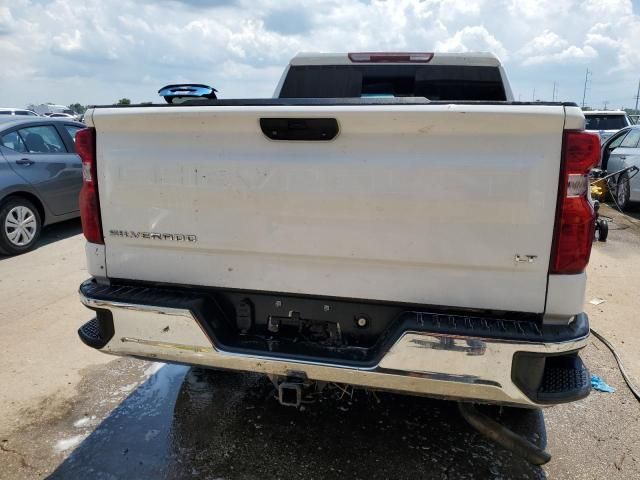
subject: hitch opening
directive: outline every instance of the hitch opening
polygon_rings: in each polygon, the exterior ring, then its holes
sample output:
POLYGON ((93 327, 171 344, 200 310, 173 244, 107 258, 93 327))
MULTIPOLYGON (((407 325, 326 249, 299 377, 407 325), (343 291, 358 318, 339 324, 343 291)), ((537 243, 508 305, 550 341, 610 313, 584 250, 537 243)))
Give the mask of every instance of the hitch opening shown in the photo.
POLYGON ((281 405, 288 406, 292 406, 297 408, 301 406, 302 400, 302 383, 296 382, 283 382, 278 385, 278 399, 281 405))

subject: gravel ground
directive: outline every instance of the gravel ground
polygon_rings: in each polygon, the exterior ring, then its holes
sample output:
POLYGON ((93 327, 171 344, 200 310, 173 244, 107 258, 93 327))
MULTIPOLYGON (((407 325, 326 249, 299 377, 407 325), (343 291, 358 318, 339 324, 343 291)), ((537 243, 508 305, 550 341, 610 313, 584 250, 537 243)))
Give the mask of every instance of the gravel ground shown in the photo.
MULTIPOLYGON (((613 394, 594 392, 586 400, 539 411, 485 408, 487 413, 548 449, 554 459, 542 468, 534 467, 484 439, 463 421, 452 402, 360 390, 344 392, 335 388, 310 393, 302 410, 278 405, 270 382, 259 376, 152 363, 100 355, 78 344, 74 330, 90 315, 78 310, 75 289, 83 271, 83 256, 80 250, 82 243, 75 222, 49 232, 51 243, 21 258, 0 259, 0 299, 12 298, 10 313, 0 311, 0 326, 11 334, 0 337, 0 361, 9 366, 0 372, 1 383, 10 387, 0 392, 3 413, 0 428, 0 479, 48 478, 57 479, 153 479, 376 478, 632 479, 640 477, 640 405, 628 392, 609 351, 593 337, 582 355, 590 369, 617 389, 613 394), (61 280, 46 290, 44 307, 23 286, 36 278, 54 278, 57 274, 61 280), (31 340, 37 329, 52 328, 62 331, 50 339, 31 340), (73 312, 65 317, 33 313, 53 305, 56 313, 73 312), (24 357, 16 359, 16 345, 24 345, 24 357), (66 260, 42 262, 44 253, 47 257, 66 260), (20 322, 27 322, 21 339, 20 322), (5 281, 10 268, 13 282, 5 281)), ((640 384, 640 340, 634 323, 640 300, 634 293, 640 273, 639 230, 633 220, 618 217, 608 243, 594 247, 587 300, 597 296, 607 300, 599 306, 587 305, 593 326, 606 335, 621 352, 636 381, 640 384)))

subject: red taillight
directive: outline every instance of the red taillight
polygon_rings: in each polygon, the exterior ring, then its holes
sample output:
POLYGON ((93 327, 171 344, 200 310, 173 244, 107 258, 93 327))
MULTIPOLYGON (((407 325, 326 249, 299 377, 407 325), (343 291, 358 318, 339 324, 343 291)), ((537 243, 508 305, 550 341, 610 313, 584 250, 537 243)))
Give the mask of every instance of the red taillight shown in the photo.
POLYGON ((348 58, 354 63, 428 63, 433 58, 434 54, 430 52, 409 52, 405 53, 391 52, 386 53, 382 52, 353 52, 348 54, 348 58))
POLYGON ((98 191, 96 165, 96 140, 94 128, 85 128, 77 132, 75 141, 76 151, 80 157, 82 162, 82 170, 83 184, 80 193, 79 201, 82 226, 84 235, 88 242, 100 244, 104 243, 101 225, 98 191))
POLYGON ((575 274, 583 272, 588 263, 594 234, 595 222, 595 212, 590 201, 588 176, 589 170, 597 165, 600 160, 600 142, 597 134, 580 131, 565 131, 563 142, 563 151, 554 236, 554 243, 551 262, 551 273, 560 274, 575 274))

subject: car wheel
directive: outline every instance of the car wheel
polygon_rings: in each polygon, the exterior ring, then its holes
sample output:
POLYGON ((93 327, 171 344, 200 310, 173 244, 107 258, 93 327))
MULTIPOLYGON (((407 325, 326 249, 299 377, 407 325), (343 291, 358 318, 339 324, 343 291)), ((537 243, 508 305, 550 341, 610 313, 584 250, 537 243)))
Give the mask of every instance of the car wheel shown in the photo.
POLYGON ((626 172, 619 175, 616 182, 615 195, 615 202, 621 210, 625 210, 629 206, 630 196, 630 186, 629 177, 626 172))
POLYGON ((42 225, 38 210, 33 203, 28 200, 17 197, 13 197, 0 204, 0 253, 8 255, 15 255, 27 252, 33 248, 41 232, 42 225))

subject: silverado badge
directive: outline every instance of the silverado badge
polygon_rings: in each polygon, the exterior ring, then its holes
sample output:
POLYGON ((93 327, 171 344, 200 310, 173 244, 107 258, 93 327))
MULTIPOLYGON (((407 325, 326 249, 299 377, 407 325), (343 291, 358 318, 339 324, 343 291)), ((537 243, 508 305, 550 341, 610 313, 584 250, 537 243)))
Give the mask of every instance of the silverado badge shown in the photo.
POLYGON ((119 230, 111 229, 108 234, 112 237, 120 237, 138 239, 146 239, 166 241, 185 242, 190 243, 197 242, 197 236, 192 234, 172 233, 142 232, 141 231, 119 230))

